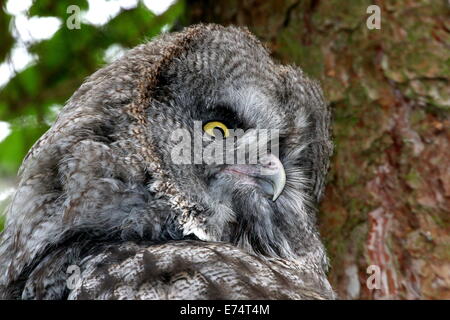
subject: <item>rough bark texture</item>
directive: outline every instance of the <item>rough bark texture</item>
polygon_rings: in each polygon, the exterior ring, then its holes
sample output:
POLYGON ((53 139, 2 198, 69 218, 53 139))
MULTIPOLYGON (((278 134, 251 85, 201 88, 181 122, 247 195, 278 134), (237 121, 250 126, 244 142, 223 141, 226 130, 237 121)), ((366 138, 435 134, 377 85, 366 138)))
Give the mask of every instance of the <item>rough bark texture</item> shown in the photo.
POLYGON ((331 259, 332 266, 329 278, 341 299, 450 299, 450 18, 450 4, 445 0, 373 1, 256 0, 238 1, 215 0, 201 1, 192 0, 188 2, 188 13, 184 23, 211 22, 246 26, 268 44, 276 58, 284 62, 298 64, 310 75, 320 80, 334 113, 334 136, 336 147, 325 198, 321 205, 320 228, 331 259), (373 3, 381 6, 381 30, 368 30, 366 8, 373 3), (382 275, 380 290, 368 289, 366 282, 369 276, 366 272, 369 265, 379 266, 382 275))

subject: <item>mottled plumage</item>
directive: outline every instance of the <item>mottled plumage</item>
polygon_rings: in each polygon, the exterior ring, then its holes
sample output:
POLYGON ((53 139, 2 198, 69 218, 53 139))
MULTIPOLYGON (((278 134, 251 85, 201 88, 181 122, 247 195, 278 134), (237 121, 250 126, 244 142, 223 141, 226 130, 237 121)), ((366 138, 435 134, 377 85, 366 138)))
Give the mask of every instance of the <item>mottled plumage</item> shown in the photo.
POLYGON ((325 299, 333 298, 334 294, 326 278, 327 258, 316 227, 315 207, 322 194, 332 146, 329 134, 329 112, 318 84, 310 80, 297 68, 275 64, 266 49, 248 31, 232 27, 197 25, 178 33, 166 34, 131 50, 121 58, 90 76, 68 101, 52 128, 36 143, 23 162, 19 186, 7 213, 7 223, 0 242, 0 298, 50 299, 120 298, 171 299, 258 298, 325 299), (175 165, 170 156, 175 144, 171 136, 172 131, 182 128, 192 132, 194 120, 206 121, 214 118, 226 120, 233 127, 250 131, 260 128, 279 129, 279 157, 286 174, 286 186, 276 201, 267 198, 257 184, 245 183, 241 176, 226 171, 223 165, 189 164, 175 165), (71 290, 67 286, 67 267, 77 265, 81 271, 81 286, 71 290))

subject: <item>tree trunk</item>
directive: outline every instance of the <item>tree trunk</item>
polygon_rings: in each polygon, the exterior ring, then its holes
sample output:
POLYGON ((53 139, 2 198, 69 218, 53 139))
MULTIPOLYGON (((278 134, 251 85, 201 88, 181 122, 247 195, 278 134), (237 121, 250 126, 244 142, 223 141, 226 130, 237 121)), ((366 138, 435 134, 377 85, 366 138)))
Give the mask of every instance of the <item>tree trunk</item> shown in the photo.
POLYGON ((227 1, 223 0, 190 0, 188 4, 184 24, 208 22, 246 26, 272 49, 274 57, 284 63, 298 64, 309 75, 321 81, 325 94, 333 107, 335 152, 325 197, 321 205, 319 219, 321 233, 331 260, 330 281, 341 299, 450 299, 450 64, 450 5, 444 0, 385 1, 289 0, 284 1, 266 0, 227 1), (365 11, 372 3, 381 7, 381 29, 369 30, 366 21, 372 15, 365 11))

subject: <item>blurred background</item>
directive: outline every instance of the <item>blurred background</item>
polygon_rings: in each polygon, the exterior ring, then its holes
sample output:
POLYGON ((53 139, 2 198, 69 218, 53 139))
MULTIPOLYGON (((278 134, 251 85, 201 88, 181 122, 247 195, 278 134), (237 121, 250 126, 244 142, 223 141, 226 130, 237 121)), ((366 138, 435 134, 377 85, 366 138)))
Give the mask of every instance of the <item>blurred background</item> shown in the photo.
MULTIPOLYGON (((384 1, 254 0, 237 1, 213 0, 81 0, 10 0, 0 2, 0 212, 4 211, 14 191, 17 171, 28 149, 51 125, 59 110, 87 76, 123 54, 128 49, 161 33, 180 29, 184 26, 200 22, 210 22, 246 26, 269 46, 277 60, 302 67, 307 74, 321 81, 325 94, 333 109, 333 129, 336 148, 325 197, 320 207, 319 226, 331 260, 330 281, 342 299, 450 299, 450 3, 445 0, 384 1), (381 10, 381 29, 369 29, 367 8, 375 3, 381 10), (369 265, 379 268, 381 278, 378 289, 370 290, 367 285, 369 265)), ((0 231, 5 221, 0 215, 0 231)))

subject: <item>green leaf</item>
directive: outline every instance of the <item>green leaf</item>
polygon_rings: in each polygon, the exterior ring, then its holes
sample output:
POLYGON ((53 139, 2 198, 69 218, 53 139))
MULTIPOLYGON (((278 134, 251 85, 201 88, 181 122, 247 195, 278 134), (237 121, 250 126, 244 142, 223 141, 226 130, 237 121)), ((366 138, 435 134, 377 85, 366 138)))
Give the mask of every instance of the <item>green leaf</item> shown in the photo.
POLYGON ((0 53, 0 62, 4 60, 7 56, 11 49, 14 43, 14 39, 9 31, 9 27, 11 19, 11 16, 7 14, 4 10, 0 10, 0 30, 2 30, 1 38, 0 53))
POLYGON ((38 1, 34 1, 29 11, 29 16, 53 16, 62 18, 64 21, 69 15, 67 12, 67 8, 72 5, 76 5, 81 9, 79 10, 84 10, 88 9, 88 2, 85 0, 62 0, 57 1, 51 0, 40 0, 38 1))
POLYGON ((44 132, 48 130, 48 126, 42 123, 38 123, 36 120, 36 116, 32 114, 36 110, 28 109, 29 115, 18 118, 12 124, 11 128, 12 132, 7 138, 0 143, 0 176, 8 176, 15 175, 19 168, 23 158, 24 158, 28 151, 34 143, 44 132))

